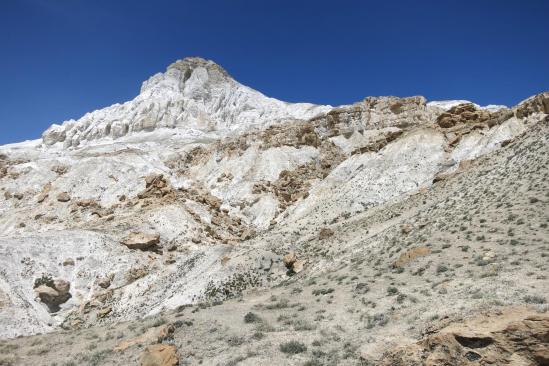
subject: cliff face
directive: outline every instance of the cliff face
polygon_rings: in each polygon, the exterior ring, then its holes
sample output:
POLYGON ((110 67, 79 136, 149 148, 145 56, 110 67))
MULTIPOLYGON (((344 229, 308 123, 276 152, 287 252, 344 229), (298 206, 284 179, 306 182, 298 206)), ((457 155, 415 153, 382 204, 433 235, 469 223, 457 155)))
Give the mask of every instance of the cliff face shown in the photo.
MULTIPOLYGON (((51 331, 62 325, 68 329, 137 319, 188 304, 230 298, 250 288, 283 285, 294 272, 309 278, 333 269, 347 257, 346 248, 364 250, 359 238, 326 231, 319 237, 320 228, 348 226, 365 215, 374 215, 376 227, 355 229, 368 237, 402 224, 391 208, 439 185, 455 181, 481 160, 503 151, 534 130, 546 133, 549 93, 537 95, 512 108, 492 106, 485 108, 464 101, 428 102, 422 97, 370 97, 354 104, 334 108, 303 103, 293 104, 272 99, 235 81, 216 63, 193 57, 170 65, 166 72, 149 78, 134 100, 87 114, 81 118, 54 125, 44 132, 42 140, 0 147, 0 332, 0 336, 11 337, 51 331), (288 268, 281 258, 290 251, 299 252, 306 258, 296 258, 288 268)), ((367 244, 372 247, 386 242, 379 238, 367 244)), ((515 146, 518 155, 527 154, 515 146)))

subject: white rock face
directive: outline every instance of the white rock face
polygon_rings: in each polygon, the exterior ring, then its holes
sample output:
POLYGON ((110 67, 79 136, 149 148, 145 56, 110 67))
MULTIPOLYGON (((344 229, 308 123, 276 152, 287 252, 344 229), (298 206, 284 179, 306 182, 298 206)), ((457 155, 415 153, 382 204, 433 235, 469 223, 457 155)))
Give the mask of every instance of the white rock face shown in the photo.
POLYGON ((426 104, 429 106, 439 108, 446 111, 458 105, 471 103, 475 105, 478 109, 484 109, 493 112, 503 109, 508 107, 504 105, 498 105, 490 104, 485 106, 481 106, 477 104, 467 100, 443 100, 439 101, 432 101, 426 104))
POLYGON ((415 190, 422 186, 429 185, 442 164, 446 161, 444 151, 444 138, 442 134, 429 130, 419 130, 404 137, 389 145, 377 153, 367 153, 350 157, 334 169, 329 176, 317 185, 306 199, 296 206, 285 221, 292 222, 305 218, 312 221, 330 220, 345 213, 360 212, 407 192, 415 190))
POLYGON ((224 294, 225 284, 242 289, 286 279, 286 270, 277 251, 264 243, 272 242, 277 228, 299 233, 304 228, 315 228, 400 199, 432 183, 437 174, 457 169, 460 161, 474 159, 494 151, 546 117, 549 95, 543 94, 529 99, 512 110, 483 112, 487 120, 471 122, 461 114, 452 127, 442 127, 436 122, 443 112, 464 101, 428 102, 422 97, 369 97, 355 104, 334 108, 303 103, 291 104, 270 98, 233 80, 222 68, 210 61, 191 57, 172 64, 165 73, 151 77, 134 100, 89 113, 78 120, 51 126, 40 140, 0 146, 0 337, 10 337, 54 330, 59 325, 106 323, 137 318, 224 294), (32 283, 44 273, 69 281, 71 298, 54 314, 36 298, 32 283), (130 250, 120 242, 132 232, 159 233, 159 245, 145 250, 130 250), (56 197, 65 191, 71 200, 60 203, 56 197), (160 185, 151 187, 152 175, 160 185))
POLYGON ((233 131, 241 131, 255 127, 262 127, 284 119, 306 119, 330 110, 331 106, 318 106, 306 103, 291 104, 267 97, 260 93, 235 81, 218 64, 199 58, 187 58, 170 65, 165 73, 156 74, 143 83, 140 94, 132 101, 112 106, 86 114, 77 121, 69 120, 60 125, 52 125, 43 135, 43 141, 47 146, 62 142, 64 147, 76 147, 107 138, 117 140, 129 134, 166 128, 180 130, 181 134, 186 135, 198 132, 217 132, 224 134, 233 131))

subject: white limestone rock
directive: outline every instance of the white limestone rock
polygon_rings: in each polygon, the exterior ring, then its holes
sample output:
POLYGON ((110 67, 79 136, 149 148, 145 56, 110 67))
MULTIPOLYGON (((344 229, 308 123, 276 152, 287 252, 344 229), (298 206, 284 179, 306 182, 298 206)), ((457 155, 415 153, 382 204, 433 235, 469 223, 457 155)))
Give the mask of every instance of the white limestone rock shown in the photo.
POLYGON ((77 121, 71 120, 59 125, 52 125, 43 135, 43 143, 48 146, 60 143, 65 147, 74 147, 100 141, 106 138, 116 140, 130 134, 142 131, 153 131, 164 128, 181 130, 183 134, 194 130, 204 132, 215 131, 223 135, 233 131, 241 131, 254 127, 262 127, 284 119, 306 119, 330 110, 331 106, 321 106, 305 103, 286 103, 266 96, 235 81, 227 72, 214 62, 195 57, 180 60, 170 65, 165 73, 158 73, 143 83, 140 94, 131 101, 88 113, 77 121))

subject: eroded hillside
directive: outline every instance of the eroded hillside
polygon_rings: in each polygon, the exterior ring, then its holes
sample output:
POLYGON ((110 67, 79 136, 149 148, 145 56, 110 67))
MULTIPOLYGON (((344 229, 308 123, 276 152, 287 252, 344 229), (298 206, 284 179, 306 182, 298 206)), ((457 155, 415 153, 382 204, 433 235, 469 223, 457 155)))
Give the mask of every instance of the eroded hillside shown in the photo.
MULTIPOLYGON (((147 81, 135 100, 96 112, 45 131, 43 140, 0 147, 0 189, 4 199, 0 204, 0 325, 3 338, 55 331, 55 338, 47 334, 2 341, 2 362, 18 364, 145 364, 161 354, 181 364, 327 364, 461 364, 463 356, 472 364, 486 364, 495 351, 488 346, 501 341, 513 353, 514 346, 501 336, 484 348, 438 336, 438 348, 453 351, 436 353, 423 342, 464 318, 513 310, 517 323, 535 316, 546 327, 547 262, 549 234, 547 145, 549 101, 547 92, 531 98, 512 108, 483 108, 471 103, 429 103, 423 98, 370 97, 359 103, 337 107, 281 103, 237 83, 219 66, 201 59, 185 59, 147 81), (398 350, 423 338, 416 350, 398 350), (420 348, 425 356, 411 360, 420 348)), ((522 364, 542 365, 547 344, 542 335, 535 352, 516 355, 522 364)))

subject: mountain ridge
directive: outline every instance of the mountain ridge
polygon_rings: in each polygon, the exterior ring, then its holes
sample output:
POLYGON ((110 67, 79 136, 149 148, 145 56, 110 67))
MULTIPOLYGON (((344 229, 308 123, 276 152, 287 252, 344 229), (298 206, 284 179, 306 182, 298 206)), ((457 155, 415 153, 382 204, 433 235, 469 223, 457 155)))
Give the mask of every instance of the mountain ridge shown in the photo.
MULTIPOLYGON (((461 282, 502 292, 502 306, 525 304, 514 297, 548 288, 540 258, 527 251, 531 247, 543 254, 548 237, 546 230, 546 145, 549 108, 549 91, 533 96, 511 108, 492 108, 461 101, 429 102, 423 97, 368 97, 356 103, 337 107, 291 104, 269 98, 233 80, 218 64, 197 57, 178 61, 144 83, 140 95, 130 102, 100 110, 46 131, 42 140, 0 147, 0 338, 10 338, 62 331, 70 334, 164 315, 173 318, 180 308, 211 309, 195 331, 207 334, 209 316, 235 333, 239 331, 209 304, 219 304, 232 323, 242 310, 261 311, 266 323, 282 322, 262 330, 272 342, 303 329, 313 335, 338 333, 337 320, 346 326, 345 306, 353 306, 349 316, 360 326, 345 336, 353 347, 352 357, 348 360, 334 350, 343 365, 357 360, 361 332, 373 328, 381 338, 402 342, 417 339, 419 322, 428 321, 426 308, 431 288, 446 301, 439 312, 456 319, 483 306, 478 299, 464 296, 461 282), (513 259, 519 246, 526 245, 523 272, 537 275, 529 283, 512 280, 513 259), (305 324, 300 326, 281 312, 292 311, 301 293, 292 287, 302 288, 305 324), (503 291, 491 272, 500 273, 510 286, 503 291), (324 317, 319 306, 331 309, 332 315, 324 317), (396 320, 404 316, 413 330, 396 320), (266 301, 270 304, 252 308, 250 304, 266 301), (403 304, 415 310, 410 319, 403 304), (268 314, 280 310, 280 321, 268 314), (483 276, 469 276, 479 267, 483 276)), ((385 351, 386 342, 368 340, 360 352, 376 359, 385 351)), ((275 357, 274 364, 302 364, 306 359, 275 357)), ((231 360, 202 349, 213 365, 231 360)), ((267 355, 273 355, 272 344, 261 343, 267 355)), ((329 357, 310 354, 327 362, 329 357)))

